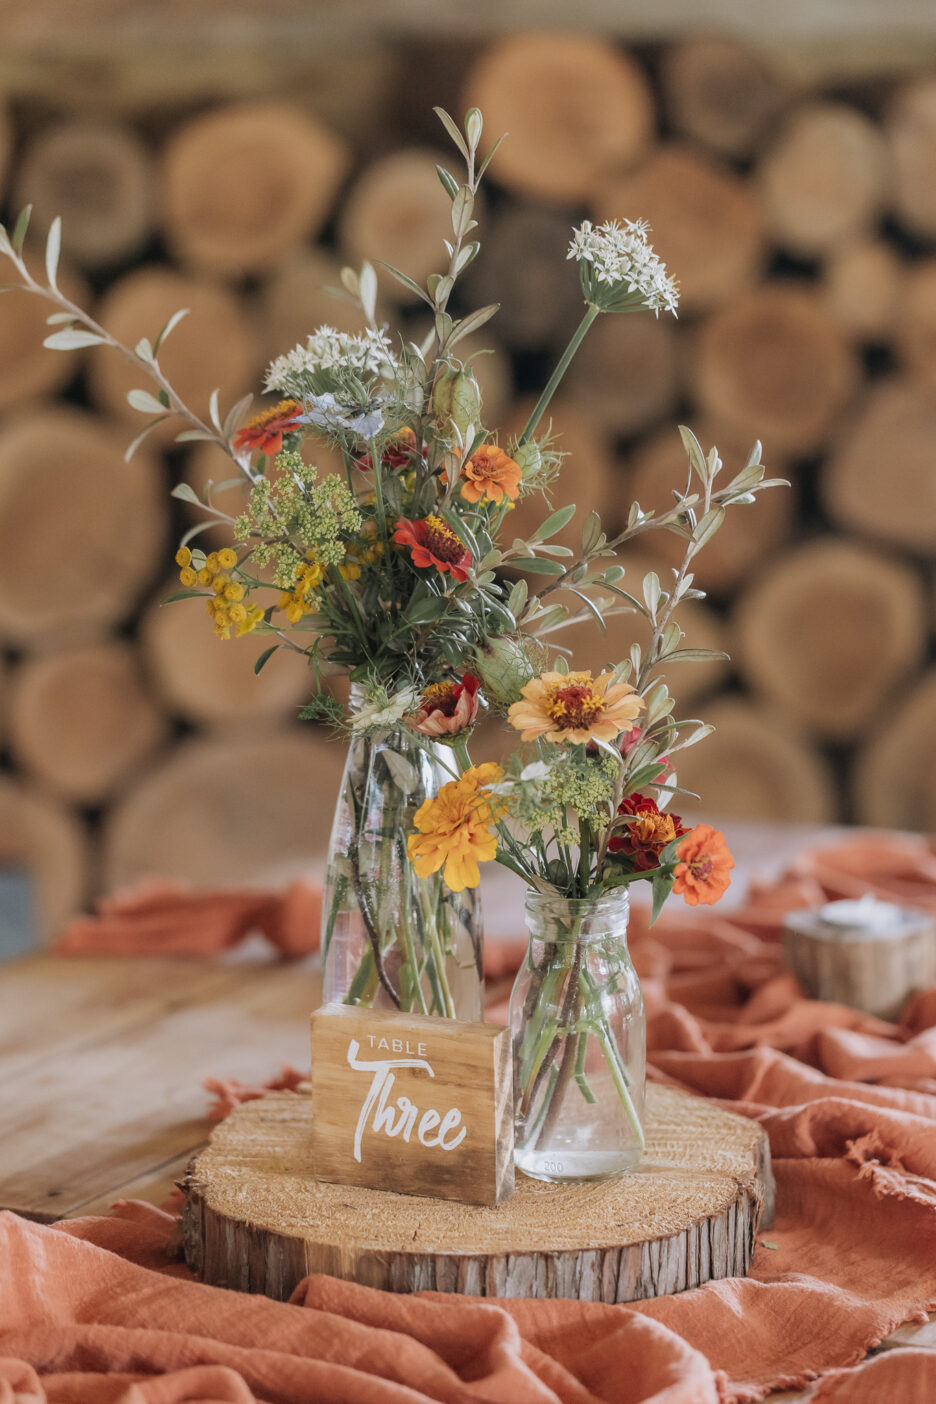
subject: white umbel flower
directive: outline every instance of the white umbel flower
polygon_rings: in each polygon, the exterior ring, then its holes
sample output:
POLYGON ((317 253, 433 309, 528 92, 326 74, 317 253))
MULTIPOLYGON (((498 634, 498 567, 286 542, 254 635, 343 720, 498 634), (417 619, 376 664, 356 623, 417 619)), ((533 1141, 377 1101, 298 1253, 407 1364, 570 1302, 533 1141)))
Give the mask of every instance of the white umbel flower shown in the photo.
POLYGON ((269 366, 265 381, 265 389, 289 394, 304 393, 302 378, 323 370, 347 370, 358 376, 394 376, 398 368, 389 338, 382 332, 369 329, 360 334, 342 333, 324 324, 308 337, 305 347, 298 345, 291 351, 279 357, 269 366))
POLYGON ((359 733, 371 730, 389 730, 399 727, 405 715, 416 708, 420 694, 416 688, 411 686, 405 688, 391 698, 386 698, 385 694, 363 705, 351 720, 352 732, 359 733))
POLYGON ((577 260, 585 298, 603 311, 616 312, 645 307, 659 314, 660 310, 675 313, 678 302, 678 284, 667 273, 664 265, 648 241, 649 226, 645 221, 613 220, 596 227, 586 220, 574 231, 567 258, 577 260))

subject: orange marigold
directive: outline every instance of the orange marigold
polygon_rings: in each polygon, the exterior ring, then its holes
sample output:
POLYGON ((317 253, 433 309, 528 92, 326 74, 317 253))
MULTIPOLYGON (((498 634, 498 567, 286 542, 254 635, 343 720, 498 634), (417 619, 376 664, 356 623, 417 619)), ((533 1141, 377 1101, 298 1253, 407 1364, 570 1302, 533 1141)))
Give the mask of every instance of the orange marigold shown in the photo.
POLYGON ((281 452, 284 435, 299 428, 299 417, 302 412, 302 405, 291 399, 286 399, 254 416, 247 425, 238 430, 234 438, 235 447, 240 449, 247 448, 252 452, 257 450, 272 457, 281 452))
POLYGON ((689 906, 712 905, 720 899, 730 884, 730 872, 735 865, 723 833, 706 824, 697 825, 681 842, 676 849, 677 861, 673 891, 681 895, 689 906))
POLYGON ((521 467, 496 445, 482 445, 465 464, 463 470, 464 481, 461 490, 462 498, 474 504, 484 500, 500 503, 505 496, 513 502, 518 496, 522 473, 521 467))

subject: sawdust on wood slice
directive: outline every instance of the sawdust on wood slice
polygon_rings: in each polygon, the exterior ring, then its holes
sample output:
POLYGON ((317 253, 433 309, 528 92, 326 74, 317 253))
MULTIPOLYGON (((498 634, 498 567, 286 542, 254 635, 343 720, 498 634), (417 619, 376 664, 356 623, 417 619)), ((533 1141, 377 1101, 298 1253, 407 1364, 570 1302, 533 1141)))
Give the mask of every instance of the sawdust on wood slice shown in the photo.
POLYGON ((167 720, 155 702, 134 650, 125 642, 114 640, 45 654, 25 661, 14 674, 10 703, 11 750, 19 765, 53 792, 80 804, 96 804, 112 795, 152 754, 167 737, 167 720))
POLYGON ((776 242, 798 254, 811 257, 823 254, 869 231, 883 209, 888 192, 889 163, 886 143, 876 123, 856 109, 841 103, 814 102, 797 109, 760 166, 757 177, 765 217, 776 242))
POLYGON ((567 205, 586 201, 603 178, 634 163, 650 145, 654 124, 653 101, 649 82, 638 64, 607 40, 583 33, 517 33, 492 42, 469 71, 463 90, 463 108, 478 107, 485 117, 482 150, 487 152, 502 133, 509 133, 489 167, 492 179, 523 195, 567 205))
POLYGON ((825 307, 846 336, 860 343, 882 344, 890 341, 901 308, 905 284, 904 271, 898 254, 890 245, 878 238, 862 238, 832 251, 823 267, 821 290, 825 307))
MULTIPOLYGON (((191 722, 211 724, 233 720, 287 719, 295 715, 312 690, 313 677, 306 658, 288 647, 279 648, 257 676, 254 669, 257 658, 271 646, 270 635, 255 631, 241 638, 217 639, 203 600, 189 599, 165 605, 161 601, 179 586, 176 578, 157 594, 143 616, 141 628, 142 649, 157 689, 170 711, 191 722)), ((262 600, 266 605, 278 597, 263 591, 262 600)), ((311 643, 313 635, 303 635, 303 644, 311 643)))
POLYGON ((779 453, 807 453, 822 447, 848 403, 858 381, 858 367, 854 355, 817 296, 796 286, 768 283, 712 315, 698 332, 694 367, 696 396, 705 414, 733 429, 743 440, 759 438, 779 453))
MULTIPOLYGON (((445 273, 449 260, 442 241, 452 237, 451 201, 438 178, 436 165, 451 166, 453 160, 444 152, 412 147, 379 159, 363 171, 351 188, 340 215, 338 227, 340 246, 347 259, 358 266, 363 259, 378 260, 394 266, 421 286, 432 272, 445 273)), ((415 295, 381 268, 379 272, 382 295, 397 303, 413 303, 415 295)), ((476 197, 473 218, 481 220, 483 199, 476 197)))
POLYGON ((715 35, 695 37, 668 47, 661 58, 661 75, 665 106, 676 131, 728 157, 748 157, 758 148, 786 103, 787 93, 783 79, 756 50, 733 38, 715 35))
POLYGON ((674 319, 668 313, 657 318, 650 310, 635 313, 600 317, 587 336, 568 373, 565 382, 567 396, 577 401, 598 429, 610 435, 634 435, 651 428, 675 411, 681 388, 681 367, 674 319))
POLYGON ((71 120, 43 131, 26 150, 17 176, 16 206, 33 205, 33 226, 45 236, 54 217, 61 216, 69 257, 89 268, 105 267, 139 252, 154 227, 156 196, 153 157, 144 142, 131 128, 94 119, 71 120))
POLYGON ((151 771, 110 810, 105 822, 102 864, 104 888, 111 890, 150 875, 181 878, 201 888, 238 884, 267 879, 272 871, 297 874, 312 866, 323 867, 346 752, 326 730, 309 725, 260 732, 253 722, 182 742, 167 761, 151 771))
POLYGON ((165 541, 167 518, 166 492, 159 469, 144 445, 129 464, 124 461, 126 431, 86 413, 66 406, 52 406, 38 416, 29 410, 7 421, 0 433, 0 637, 24 646, 88 636, 129 616, 148 582, 165 541))
POLYGON ((763 217, 750 184, 713 157, 681 145, 660 146, 637 170, 604 183, 595 195, 597 219, 624 219, 636 211, 651 224, 653 247, 679 282, 679 314, 706 311, 727 303, 758 281, 768 254, 763 217))
POLYGON ((930 670, 896 707, 885 714, 871 731, 856 759, 851 781, 857 822, 888 828, 903 828, 929 833, 936 831, 936 778, 932 764, 933 737, 936 732, 936 670, 930 670))
POLYGON ((896 378, 874 383, 824 466, 821 479, 821 490, 827 510, 838 525, 885 543, 922 554, 930 554, 936 545, 936 474, 933 470, 933 446, 936 441, 936 396, 930 386, 896 378))
MULTIPOLYGON (((779 488, 758 494, 753 503, 730 507, 722 525, 692 563, 696 586, 716 594, 730 593, 785 541, 791 531, 795 495, 790 489, 779 488)), ((645 510, 661 513, 673 505, 673 489, 685 490, 688 482, 688 460, 676 427, 662 428, 621 459, 619 469, 622 489, 645 510)), ((704 423, 690 424, 705 452, 716 444, 724 465, 719 482, 726 485, 741 469, 753 444, 733 432, 719 430, 704 423)), ((678 567, 685 552, 686 539, 666 530, 648 532, 641 538, 641 550, 660 567, 678 567)), ((766 452, 768 476, 782 476, 786 470, 782 460, 766 452)), ((673 577, 660 575, 665 586, 673 577)))
POLYGON ((681 787, 699 796, 707 814, 726 818, 822 824, 835 821, 837 809, 835 789, 829 766, 820 753, 779 713, 740 698, 722 697, 704 706, 704 720, 715 727, 714 735, 678 754, 678 781, 681 787))
POLYGON ((739 598, 734 620, 731 653, 744 678, 755 691, 808 733, 828 740, 845 741, 859 737, 916 667, 925 651, 928 631, 923 585, 914 569, 872 548, 828 536, 801 545, 772 564, 739 598))
POLYGON ((81 908, 89 883, 91 863, 89 840, 83 824, 66 806, 41 791, 8 776, 0 776, 0 866, 24 867, 34 885, 34 909, 36 933, 40 940, 50 940, 57 934, 66 920, 81 908))
POLYGON ((178 259, 197 272, 239 278, 251 273, 264 273, 291 254, 325 222, 351 159, 345 141, 297 106, 276 102, 249 102, 216 109, 187 121, 171 138, 163 153, 162 187, 164 218, 168 240, 178 259))
MULTIPOLYGON (((135 270, 109 287, 97 311, 97 318, 116 339, 133 348, 142 336, 153 342, 174 312, 188 308, 188 313, 162 345, 159 353, 160 365, 177 392, 194 412, 207 421, 210 395, 218 387, 222 417, 241 396, 253 389, 259 359, 252 323, 236 295, 225 288, 193 279, 165 266, 151 265, 135 270)), ((127 403, 126 393, 135 387, 155 391, 144 372, 109 347, 96 347, 89 357, 89 389, 96 402, 139 432, 151 417, 135 410, 127 403)), ((174 415, 155 428, 149 440, 160 447, 170 444, 179 432, 191 426, 174 415)))
POLYGON ((671 1088, 651 1084, 647 1090, 647 1149, 638 1167, 620 1180, 556 1187, 518 1176, 516 1192, 503 1206, 491 1208, 318 1182, 310 1159, 311 1099, 300 1093, 280 1093, 239 1107, 213 1132, 210 1145, 195 1158, 186 1177, 183 1234, 188 1264, 204 1282, 286 1300, 305 1274, 319 1272, 396 1292, 430 1290, 490 1297, 568 1298, 617 1304, 682 1291, 704 1282, 747 1273, 761 1219, 769 1221, 773 1189, 767 1136, 757 1124, 671 1088))

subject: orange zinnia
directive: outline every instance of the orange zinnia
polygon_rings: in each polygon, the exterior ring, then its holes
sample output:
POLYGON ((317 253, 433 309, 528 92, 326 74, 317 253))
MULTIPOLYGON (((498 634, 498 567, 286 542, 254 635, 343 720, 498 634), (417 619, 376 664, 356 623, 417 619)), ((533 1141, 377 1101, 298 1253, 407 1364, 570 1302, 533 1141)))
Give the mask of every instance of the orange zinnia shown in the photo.
POLYGON ((591 671, 565 673, 547 672, 522 688, 522 699, 511 706, 507 715, 511 725, 522 733, 521 739, 525 742, 541 739, 558 743, 585 744, 593 740, 613 742, 622 732, 629 730, 644 704, 631 685, 625 683, 611 684, 612 673, 603 673, 597 678, 592 677, 591 671))
POLYGON ((257 414, 244 427, 237 431, 234 441, 236 448, 248 448, 252 452, 256 450, 273 457, 281 451, 284 435, 299 428, 299 416, 303 410, 301 404, 288 398, 257 414))
POLYGON ((494 445, 482 445, 472 456, 463 468, 464 482, 461 489, 462 498, 472 503, 477 503, 485 499, 499 504, 505 496, 513 502, 518 497, 522 471, 519 465, 498 447, 494 445))
POLYGON ((459 582, 467 581, 471 564, 471 556, 464 543, 442 518, 433 513, 416 522, 401 517, 395 524, 393 540, 396 544, 410 547, 413 564, 419 568, 434 567, 444 573, 448 572, 459 582))
POLYGON ((701 824, 692 830, 677 847, 676 854, 678 860, 675 870, 674 892, 682 895, 688 905, 712 905, 720 899, 730 884, 730 872, 735 865, 723 833, 706 824, 701 824))

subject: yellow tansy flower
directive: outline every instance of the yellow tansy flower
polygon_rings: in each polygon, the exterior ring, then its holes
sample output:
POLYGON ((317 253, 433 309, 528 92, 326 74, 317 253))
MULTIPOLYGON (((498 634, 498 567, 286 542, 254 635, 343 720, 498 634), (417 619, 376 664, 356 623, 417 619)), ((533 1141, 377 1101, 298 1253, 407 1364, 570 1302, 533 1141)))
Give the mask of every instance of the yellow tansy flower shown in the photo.
POLYGON ((217 554, 218 563, 224 570, 231 570, 237 565, 237 556, 234 549, 228 547, 220 550, 217 554))
POLYGON ((184 587, 191 587, 195 585, 197 581, 197 573, 189 566, 184 566, 180 571, 179 578, 184 587))
POLYGON ((187 567, 191 564, 192 556, 191 550, 187 547, 180 547, 175 556, 175 562, 180 567, 187 567))

